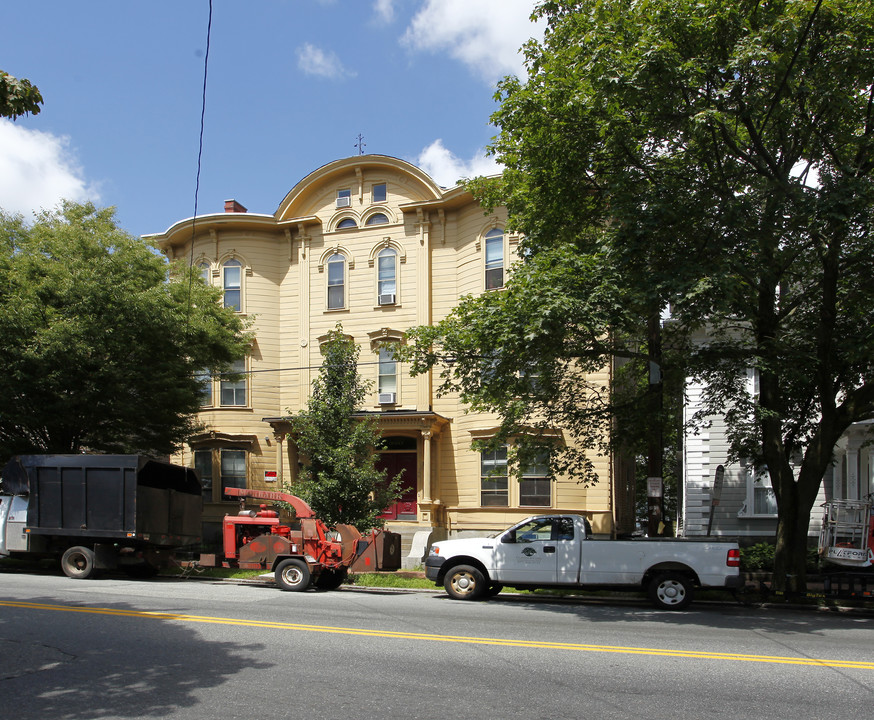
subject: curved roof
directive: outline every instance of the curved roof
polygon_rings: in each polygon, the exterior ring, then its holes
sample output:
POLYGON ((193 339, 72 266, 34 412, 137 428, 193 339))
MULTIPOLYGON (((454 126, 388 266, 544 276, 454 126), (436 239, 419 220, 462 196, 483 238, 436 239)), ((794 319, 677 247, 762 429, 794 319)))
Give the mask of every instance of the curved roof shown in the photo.
POLYGON ((351 173, 362 176, 366 173, 385 173, 389 171, 405 176, 412 190, 419 196, 420 201, 438 200, 442 195, 442 190, 429 175, 411 163, 394 157, 379 155, 359 155, 331 162, 310 173, 297 183, 287 194, 280 204, 275 214, 276 221, 282 221, 310 215, 309 201, 316 194, 324 191, 325 184, 329 183, 335 178, 339 179, 351 173))

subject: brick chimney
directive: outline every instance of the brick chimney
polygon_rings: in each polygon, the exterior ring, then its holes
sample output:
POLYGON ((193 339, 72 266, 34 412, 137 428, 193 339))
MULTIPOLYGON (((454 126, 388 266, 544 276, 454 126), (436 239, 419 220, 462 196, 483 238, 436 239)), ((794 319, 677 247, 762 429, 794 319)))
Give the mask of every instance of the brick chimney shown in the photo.
POLYGON ((224 209, 225 213, 246 213, 248 209, 234 199, 230 199, 224 201, 224 209))

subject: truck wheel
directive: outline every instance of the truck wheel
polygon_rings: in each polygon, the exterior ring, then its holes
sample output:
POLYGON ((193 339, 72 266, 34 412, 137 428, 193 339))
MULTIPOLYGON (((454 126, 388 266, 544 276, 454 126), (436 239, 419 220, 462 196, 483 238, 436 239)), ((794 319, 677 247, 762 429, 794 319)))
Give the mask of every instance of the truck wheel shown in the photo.
POLYGON ((484 595, 489 587, 481 571, 470 565, 459 565, 450 569, 446 574, 444 582, 445 590, 450 597, 460 600, 475 600, 484 595))
POLYGON ((277 566, 275 570, 275 580, 280 589, 284 591, 300 591, 304 590, 309 586, 311 578, 311 574, 307 565, 304 561, 294 558, 281 561, 277 566))
POLYGON ((66 550, 61 559, 62 570, 68 577, 76 579, 86 579, 92 577, 96 574, 95 567, 95 556, 93 550, 82 546, 75 546, 66 550))
POLYGON ((680 610, 686 608, 693 600, 694 590, 691 580, 685 574, 674 572, 664 572, 656 575, 650 583, 648 587, 649 598, 658 609, 680 610))
POLYGON ((314 583, 318 589, 325 590, 334 590, 341 586, 346 579, 348 574, 347 568, 342 568, 338 569, 329 569, 323 570, 314 583))

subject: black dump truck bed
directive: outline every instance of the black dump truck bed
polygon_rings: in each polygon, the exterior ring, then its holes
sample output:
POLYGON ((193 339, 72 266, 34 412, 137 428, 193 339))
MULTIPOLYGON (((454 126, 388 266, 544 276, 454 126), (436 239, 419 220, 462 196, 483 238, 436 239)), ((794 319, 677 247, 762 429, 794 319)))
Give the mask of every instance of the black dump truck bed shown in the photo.
POLYGON ((153 545, 177 547, 200 541, 202 498, 200 482, 192 469, 137 455, 24 455, 12 458, 2 470, 2 490, 9 495, 28 495, 27 530, 31 534, 91 538, 135 538, 153 545))

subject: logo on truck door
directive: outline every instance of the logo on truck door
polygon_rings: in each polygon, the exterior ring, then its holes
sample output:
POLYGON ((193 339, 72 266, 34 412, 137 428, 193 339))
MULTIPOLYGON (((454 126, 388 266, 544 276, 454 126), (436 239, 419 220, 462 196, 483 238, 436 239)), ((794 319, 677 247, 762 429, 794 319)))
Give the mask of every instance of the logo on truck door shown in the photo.
POLYGON ((523 551, 522 549, 522 554, 528 557, 535 555, 537 551, 533 548, 529 547, 526 547, 523 551))

